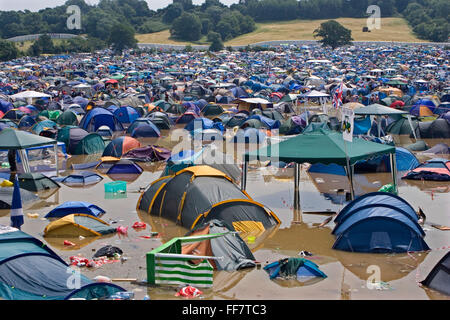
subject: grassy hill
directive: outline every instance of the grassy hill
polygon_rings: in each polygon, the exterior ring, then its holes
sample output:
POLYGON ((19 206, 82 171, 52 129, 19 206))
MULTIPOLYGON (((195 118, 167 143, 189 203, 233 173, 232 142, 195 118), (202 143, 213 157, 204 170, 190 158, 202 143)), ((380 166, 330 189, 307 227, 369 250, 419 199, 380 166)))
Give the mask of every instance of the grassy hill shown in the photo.
MULTIPOLYGON (((314 40, 313 33, 321 24, 328 20, 293 20, 278 22, 258 23, 257 28, 254 32, 243 35, 226 42, 225 46, 234 45, 246 45, 262 41, 277 40, 314 40)), ((374 30, 371 32, 362 32, 363 27, 367 25, 367 18, 341 18, 336 20, 344 26, 352 31, 352 36, 355 41, 389 41, 412 42, 426 42, 419 39, 415 36, 405 20, 401 18, 382 18, 380 30, 374 30)), ((193 43, 171 39, 169 30, 165 30, 160 32, 135 35, 140 43, 156 43, 186 45, 189 44, 206 44, 204 38, 197 42, 193 43)))

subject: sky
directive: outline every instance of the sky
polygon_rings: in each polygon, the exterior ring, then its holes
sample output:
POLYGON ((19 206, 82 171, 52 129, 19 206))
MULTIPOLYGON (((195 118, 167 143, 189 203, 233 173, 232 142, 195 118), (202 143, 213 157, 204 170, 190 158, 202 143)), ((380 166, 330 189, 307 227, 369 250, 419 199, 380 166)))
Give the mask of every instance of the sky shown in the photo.
MULTIPOLYGON (((64 4, 67 0, 0 0, 0 11, 17 10, 23 10, 27 9, 31 11, 37 11, 49 7, 55 7, 64 4)), ((146 0, 150 9, 155 10, 166 7, 168 4, 172 3, 172 0, 146 0)), ((238 0, 219 0, 223 3, 229 6, 234 3, 238 3, 238 0)), ((85 2, 92 5, 97 4, 100 0, 85 0, 85 2)), ((197 5, 202 4, 205 0, 193 0, 193 3, 197 5)))

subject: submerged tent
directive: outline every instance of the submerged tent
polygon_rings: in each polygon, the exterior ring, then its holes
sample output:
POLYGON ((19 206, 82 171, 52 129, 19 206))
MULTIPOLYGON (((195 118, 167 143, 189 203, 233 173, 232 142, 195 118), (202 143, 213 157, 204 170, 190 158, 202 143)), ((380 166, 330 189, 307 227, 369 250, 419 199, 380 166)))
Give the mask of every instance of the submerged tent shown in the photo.
POLYGON ((418 180, 437 181, 450 181, 450 160, 438 158, 434 158, 423 163, 407 173, 401 178, 404 179, 418 180))
POLYGON ((140 174, 144 171, 143 170, 140 166, 131 160, 125 159, 121 159, 115 163, 110 167, 106 173, 107 175, 118 174, 140 174))
POLYGON ((80 214, 70 214, 49 223, 44 230, 44 237, 77 237, 82 236, 86 237, 107 235, 116 232, 116 228, 111 226, 103 220, 88 214, 80 214))
POLYGON ((82 171, 80 172, 74 173, 64 177, 53 178, 53 180, 62 182, 63 184, 74 187, 79 186, 81 187, 95 184, 103 180, 103 177, 93 172, 87 171, 82 171))
POLYGON ((115 293, 127 290, 113 284, 95 282, 80 273, 79 289, 68 285, 73 277, 73 272, 67 272, 71 270, 68 264, 45 244, 39 240, 17 229, 6 226, 0 226, 0 298, 8 300, 60 300, 73 298, 94 299, 108 298, 115 293))
POLYGON ((306 282, 312 280, 323 278, 327 278, 326 274, 320 270, 318 265, 311 261, 303 258, 291 257, 289 258, 285 258, 267 265, 263 268, 269 275, 271 279, 283 278, 284 279, 292 279, 294 276, 296 280, 302 282, 306 282))
POLYGON ((153 145, 149 145, 147 146, 133 149, 122 155, 122 158, 140 162, 150 162, 165 161, 170 158, 171 154, 170 150, 159 146, 153 145))
POLYGON ((447 253, 436 265, 428 275, 421 283, 422 284, 432 289, 440 292, 450 296, 450 252, 447 253))
POLYGON ((336 225, 332 233, 337 237, 332 249, 355 252, 378 253, 393 253, 419 251, 426 251, 430 249, 424 240, 425 234, 422 228, 418 223, 418 216, 414 209, 403 199, 390 193, 382 192, 374 192, 363 195, 345 206, 335 218, 336 225))
POLYGON ((19 185, 21 188, 32 192, 37 192, 50 189, 56 188, 60 188, 59 184, 50 178, 40 173, 23 173, 18 175, 19 185))
POLYGON ((122 136, 114 139, 107 145, 103 152, 102 157, 107 156, 120 158, 122 155, 135 148, 137 148, 141 147, 141 143, 137 140, 134 138, 126 136, 122 136))
POLYGON ((123 124, 129 124, 136 120, 139 116, 138 112, 133 108, 129 106, 122 106, 114 111, 114 116, 123 124))
POLYGON ((153 112, 149 114, 145 117, 151 120, 153 124, 155 124, 158 129, 162 130, 166 130, 170 129, 173 124, 173 122, 169 117, 168 115, 162 112, 153 112))
POLYGON ((137 119, 133 121, 129 127, 127 129, 127 133, 130 134, 132 133, 134 129, 143 124, 151 124, 157 127, 155 124, 153 124, 152 120, 148 118, 137 118, 137 119))
POLYGON ((173 175, 163 177, 153 182, 141 196, 136 208, 152 215, 158 215, 179 223, 186 228, 191 229, 200 224, 215 219, 221 220, 238 231, 259 230, 263 231, 281 222, 274 213, 252 199, 238 188, 226 174, 211 167, 202 165, 186 168, 173 175))
MULTIPOLYGON (((9 209, 11 209, 13 193, 14 189, 13 187, 0 187, 0 210, 9 209)), ((26 190, 21 188, 20 191, 21 196, 22 204, 25 204, 30 203, 39 199, 33 192, 26 190)))
POLYGON ((105 213, 105 211, 99 207, 93 204, 87 202, 77 201, 68 201, 58 206, 49 212, 44 218, 54 218, 59 217, 57 218, 63 217, 67 215, 77 213, 91 215, 97 217, 105 213))
POLYGON ((150 137, 157 138, 161 136, 160 130, 154 124, 150 122, 151 123, 140 123, 136 126, 134 128, 132 132, 131 131, 131 136, 134 138, 139 138, 150 137))

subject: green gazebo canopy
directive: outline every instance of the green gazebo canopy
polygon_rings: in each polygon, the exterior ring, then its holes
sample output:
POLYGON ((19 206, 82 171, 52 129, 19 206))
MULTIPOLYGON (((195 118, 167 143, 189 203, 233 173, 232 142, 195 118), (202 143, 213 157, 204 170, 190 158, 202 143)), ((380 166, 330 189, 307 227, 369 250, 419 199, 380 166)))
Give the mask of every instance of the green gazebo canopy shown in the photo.
POLYGON ((302 134, 284 141, 276 145, 270 145, 245 154, 245 161, 256 160, 268 160, 270 159, 289 163, 293 162, 298 163, 316 163, 329 164, 333 163, 347 167, 347 156, 349 165, 354 165, 358 160, 366 159, 390 153, 395 154, 395 147, 368 141, 358 138, 354 138, 352 143, 343 141, 343 134, 329 130, 321 129, 320 130, 308 133, 302 134))
POLYGON ((8 150, 12 149, 14 150, 23 149, 40 146, 53 144, 57 144, 56 140, 44 137, 26 132, 12 129, 10 128, 5 128, 0 134, 0 150, 8 150))

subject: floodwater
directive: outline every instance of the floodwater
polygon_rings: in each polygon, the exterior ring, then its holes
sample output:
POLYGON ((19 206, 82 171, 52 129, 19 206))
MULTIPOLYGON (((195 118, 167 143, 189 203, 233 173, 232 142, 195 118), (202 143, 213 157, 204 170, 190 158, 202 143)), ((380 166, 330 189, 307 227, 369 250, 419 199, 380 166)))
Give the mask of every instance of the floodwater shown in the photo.
MULTIPOLYGON (((443 231, 433 228, 430 224, 450 225, 450 188, 447 182, 411 182, 399 179, 404 173, 398 173, 399 194, 417 210, 420 205, 428 218, 424 227, 426 234, 425 240, 433 251, 422 253, 398 254, 361 254, 332 250, 335 238, 331 233, 334 223, 330 223, 324 227, 317 226, 333 213, 343 208, 341 204, 334 204, 322 194, 341 188, 348 190, 348 182, 342 177, 327 175, 313 176, 306 173, 307 165, 302 165, 300 188, 301 213, 293 211, 293 172, 288 169, 275 169, 255 162, 250 165, 246 190, 252 198, 273 210, 282 222, 278 227, 267 231, 249 246, 262 266, 284 257, 298 257, 299 251, 306 250, 313 254, 311 258, 328 277, 304 284, 291 280, 270 280, 266 272, 261 268, 230 272, 214 272, 214 286, 210 289, 203 289, 202 299, 302 300, 313 299, 339 300, 368 299, 406 300, 411 299, 450 299, 449 297, 418 285, 450 248, 450 231, 443 231), (383 286, 379 288, 369 288, 366 283, 374 267, 379 269, 383 286)), ((119 285, 135 293, 135 299, 141 299, 148 294, 152 300, 163 299, 175 299, 176 288, 170 287, 147 286, 143 282, 146 278, 146 253, 174 237, 186 235, 187 230, 166 219, 151 216, 136 209, 141 187, 145 187, 160 176, 164 166, 163 162, 143 165, 145 172, 137 177, 128 177, 127 193, 112 199, 105 199, 104 184, 113 179, 103 174, 103 181, 95 185, 82 188, 73 188, 61 184, 61 188, 53 194, 41 195, 41 200, 24 207, 25 222, 21 229, 46 243, 69 263, 69 257, 78 254, 90 259, 98 249, 106 245, 117 246, 123 250, 126 261, 107 264, 97 268, 81 268, 81 272, 91 278, 100 275, 128 281, 114 281, 119 285), (49 221, 42 216, 64 201, 88 201, 107 211, 101 218, 115 226, 129 226, 127 236, 117 234, 106 237, 78 239, 44 238, 43 231, 49 221), (147 223, 147 229, 136 231, 131 227, 136 220, 147 223), (140 236, 150 235, 150 231, 158 232, 159 236, 148 239, 140 236), (71 240, 77 246, 63 246, 63 240, 71 240), (29 218, 26 213, 38 213, 40 218, 29 218), (129 281, 136 278, 137 282, 129 281)), ((355 176, 355 189, 364 192, 376 191, 383 185, 391 182, 391 173, 374 173, 355 176)), ((59 172, 62 176, 70 174, 70 164, 97 161, 100 155, 69 158, 64 165, 68 168, 59 172)), ((178 143, 167 136, 162 138, 142 140, 144 144, 157 144, 171 149, 178 143)), ((10 224, 9 211, 2 211, 0 215, 0 224, 10 224)), ((395 137, 396 141, 405 145, 414 142, 406 137, 395 137)), ((450 143, 444 140, 425 140, 431 146, 441 142, 450 143)), ((235 159, 242 159, 242 150, 236 150, 235 159)), ((420 161, 426 160, 428 156, 419 156, 420 161)))

